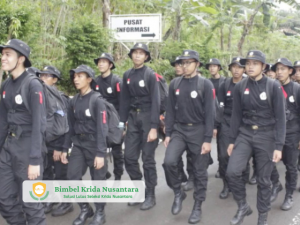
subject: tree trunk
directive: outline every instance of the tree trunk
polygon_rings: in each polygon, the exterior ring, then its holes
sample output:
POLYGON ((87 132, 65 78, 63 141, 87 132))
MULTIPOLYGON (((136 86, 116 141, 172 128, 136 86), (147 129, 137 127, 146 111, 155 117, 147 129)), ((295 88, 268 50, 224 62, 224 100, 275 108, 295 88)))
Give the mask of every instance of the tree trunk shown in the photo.
POLYGON ((173 35, 173 40, 178 41, 180 40, 181 23, 181 17, 180 10, 179 8, 176 12, 175 19, 175 23, 173 35))
POLYGON ((249 33, 250 30, 253 25, 254 19, 260 8, 262 7, 263 3, 260 3, 255 9, 249 20, 244 26, 243 32, 239 42, 238 45, 238 53, 241 55, 243 55, 243 45, 246 37, 249 33))
POLYGON ((227 48, 229 52, 231 51, 231 47, 232 35, 232 28, 233 28, 232 24, 230 24, 229 29, 228 39, 228 43, 227 48))
POLYGON ((110 4, 110 0, 102 0, 102 4, 103 4, 102 8, 103 18, 103 27, 108 28, 109 26, 109 15, 111 15, 110 4))
POLYGON ((224 51, 224 37, 223 30, 223 26, 221 26, 220 29, 220 39, 221 51, 224 51))

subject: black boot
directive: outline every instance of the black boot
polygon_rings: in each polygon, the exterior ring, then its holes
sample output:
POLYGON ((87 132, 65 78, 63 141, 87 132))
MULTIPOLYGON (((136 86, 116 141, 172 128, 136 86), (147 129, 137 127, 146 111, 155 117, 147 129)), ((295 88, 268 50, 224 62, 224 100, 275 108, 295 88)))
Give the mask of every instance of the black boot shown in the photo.
POLYGON ((272 193, 270 201, 271 203, 275 201, 277 199, 278 195, 279 192, 283 190, 283 188, 280 182, 277 182, 277 183, 273 185, 272 189, 272 193))
POLYGON ((183 201, 186 197, 186 193, 180 189, 176 190, 174 190, 174 194, 175 194, 174 200, 171 211, 173 215, 175 215, 179 214, 182 209, 182 203, 183 201))
POLYGON ((240 225, 243 221, 245 216, 247 216, 251 215, 253 211, 252 210, 248 204, 245 199, 238 201, 238 209, 236 214, 230 222, 231 225, 240 225))
POLYGON ((194 177, 193 176, 189 176, 189 178, 187 182, 183 187, 184 192, 185 191, 189 191, 194 189, 194 177))
POLYGON ((249 179, 249 184, 253 185, 257 184, 256 174, 255 169, 253 173, 253 174, 250 180, 249 179))
POLYGON ((94 214, 94 212, 91 206, 87 203, 79 203, 79 205, 81 209, 81 211, 79 215, 75 220, 73 223, 73 225, 84 225, 87 219, 93 216, 94 214))
POLYGON ((102 225, 106 222, 106 218, 104 208, 104 206, 102 206, 98 208, 97 209, 95 213, 92 221, 89 225, 102 225))
POLYGON ((287 211, 291 209, 293 205, 293 191, 291 190, 287 190, 286 193, 284 201, 282 205, 281 204, 281 208, 283 211, 287 211))
POLYGON ((188 223, 192 224, 196 224, 196 223, 200 222, 201 218, 201 214, 202 214, 201 208, 202 202, 197 200, 196 200, 194 204, 194 206, 191 214, 189 218, 188 223))
POLYGON ((128 206, 136 206, 140 204, 140 202, 130 202, 129 201, 128 206))
POLYGON ((115 180, 121 180, 121 176, 119 175, 115 175, 115 180))
POLYGON ((73 211, 74 209, 73 204, 71 203, 61 203, 57 208, 53 210, 52 215, 53 216, 55 217, 62 216, 68 213, 73 211))
POLYGON ((141 206, 140 209, 143 210, 148 210, 152 208, 156 205, 156 201, 155 196, 154 188, 146 188, 146 193, 145 200, 141 206))
POLYGON ((223 180, 223 189, 220 194, 220 196, 219 194, 220 199, 224 199, 228 198, 229 194, 229 189, 227 181, 224 179, 223 180))
POLYGON ((258 221, 258 225, 267 225, 267 217, 268 213, 259 213, 258 221))
POLYGON ((56 203, 45 203, 44 206, 44 210, 45 214, 47 214, 51 212, 55 204, 56 203))
POLYGON ((106 177, 107 180, 112 176, 110 172, 108 171, 107 170, 106 177))

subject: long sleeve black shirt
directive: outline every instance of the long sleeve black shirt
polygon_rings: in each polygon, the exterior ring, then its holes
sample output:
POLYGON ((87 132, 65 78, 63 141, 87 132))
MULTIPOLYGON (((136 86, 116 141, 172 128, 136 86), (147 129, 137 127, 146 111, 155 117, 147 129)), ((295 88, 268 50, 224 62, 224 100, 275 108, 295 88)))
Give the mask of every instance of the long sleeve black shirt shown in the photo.
POLYGON ((24 104, 24 102, 20 93, 17 93, 20 88, 25 77, 29 75, 27 71, 24 71, 18 78, 10 81, 5 87, 1 89, 0 114, 0 151, 1 151, 5 141, 8 133, 8 129, 9 125, 23 125, 27 127, 32 127, 27 131, 31 131, 31 146, 24 146, 24 148, 30 148, 29 163, 31 165, 39 165, 41 161, 42 153, 42 147, 44 140, 43 136, 46 129, 46 114, 44 102, 44 96, 43 87, 41 83, 37 80, 32 80, 29 85, 28 96, 27 94, 29 106, 31 110, 31 114, 27 109, 24 104), (15 110, 15 112, 11 114, 11 110, 15 110))
POLYGON ((258 81, 255 81, 249 78, 245 90, 240 91, 241 82, 237 83, 234 90, 233 101, 233 108, 230 126, 231 124, 230 141, 233 145, 238 135, 239 129, 243 124, 247 125, 268 126, 274 125, 276 150, 281 151, 285 142, 286 126, 285 106, 283 93, 280 84, 277 82, 274 83, 273 88, 273 93, 272 100, 273 110, 269 105, 266 95, 266 87, 267 77, 263 76, 263 78, 258 81), (254 118, 252 117, 250 118, 243 115, 243 110, 252 111, 258 112, 254 118), (242 94, 244 96, 242 99, 242 94))
POLYGON ((96 78, 96 84, 97 82, 96 91, 100 92, 104 99, 106 99, 109 103, 113 104, 116 110, 119 111, 120 101, 122 85, 122 79, 116 76, 117 83, 113 84, 112 83, 112 78, 113 74, 110 74, 110 75, 104 78, 101 75, 96 78))
POLYGON ((78 96, 74 106, 74 98, 71 103, 68 111, 69 131, 66 135, 65 142, 63 148, 65 153, 71 146, 72 142, 71 138, 78 134, 91 134, 95 136, 97 144, 97 151, 96 156, 100 157, 104 157, 107 149, 106 140, 108 130, 107 123, 107 115, 105 106, 103 100, 99 98, 96 103, 93 109, 94 110, 94 114, 91 113, 89 107, 89 102, 92 94, 96 92, 92 91, 84 96, 78 96), (95 115, 96 118, 92 118, 92 115, 95 115))
POLYGON ((146 66, 138 69, 131 69, 126 73, 130 72, 128 76, 123 75, 123 84, 121 92, 120 117, 120 122, 126 122, 128 118, 130 109, 132 107, 151 108, 151 118, 149 118, 151 121, 151 128, 158 128, 159 123, 160 109, 160 101, 159 84, 156 77, 154 72, 150 74, 148 72, 147 75, 149 76, 147 79, 149 83, 145 83, 145 76, 146 66))
POLYGON ((286 116, 287 116, 286 133, 288 134, 292 133, 299 132, 300 128, 299 120, 300 114, 300 91, 298 91, 298 95, 296 96, 294 96, 293 88, 297 88, 293 86, 299 84, 294 84, 293 82, 289 82, 288 84, 281 86, 283 87, 283 91, 286 102, 286 108, 288 112, 286 116), (297 100, 297 104, 296 102, 297 100))
POLYGON ((173 79, 169 87, 169 92, 166 115, 166 136, 170 137, 172 133, 173 129, 173 125, 176 123, 182 123, 186 124, 191 123, 201 123, 205 124, 205 128, 204 141, 210 143, 212 138, 214 123, 215 108, 214 101, 214 88, 212 84, 209 80, 205 79, 204 87, 205 87, 203 98, 204 98, 203 103, 199 94, 197 85, 199 77, 195 75, 195 77, 188 79, 183 77, 177 90, 174 90, 175 79, 180 79, 180 77, 173 79))

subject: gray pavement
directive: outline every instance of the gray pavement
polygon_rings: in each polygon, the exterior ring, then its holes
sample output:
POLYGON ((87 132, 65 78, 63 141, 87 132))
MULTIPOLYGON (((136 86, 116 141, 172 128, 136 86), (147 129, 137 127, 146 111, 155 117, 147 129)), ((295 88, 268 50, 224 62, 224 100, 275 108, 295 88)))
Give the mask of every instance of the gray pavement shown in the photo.
MULTIPOLYGON (((161 143, 156 151, 157 168, 158 176, 158 185, 156 189, 156 206, 152 209, 148 211, 141 211, 138 206, 134 207, 129 207, 123 203, 113 203, 107 204, 106 213, 107 225, 176 225, 189 224, 187 222, 193 206, 193 191, 188 192, 188 196, 183 203, 183 208, 180 214, 176 216, 171 215, 171 207, 173 200, 173 193, 166 184, 164 172, 162 166, 165 152, 165 148, 161 143)), ((209 178, 207 194, 207 198, 202 207, 202 221, 198 224, 205 225, 227 225, 236 212, 237 207, 231 195, 228 199, 224 200, 219 199, 218 195, 222 188, 222 183, 221 179, 216 179, 214 176, 217 170, 218 165, 217 160, 215 140, 213 140, 213 146, 212 156, 215 162, 208 169, 209 178)), ((282 191, 275 203, 272 204, 272 208, 269 214, 268 225, 300 225, 300 194, 297 190, 294 196, 294 206, 290 211, 284 212, 280 210, 280 206, 283 201, 285 193, 282 191)), ((254 212, 253 214, 245 218, 243 225, 257 225, 256 197, 257 189, 256 185, 247 185, 247 199, 254 212)), ((75 210, 67 215, 55 218, 48 214, 47 217, 47 225, 71 225, 73 220, 77 217, 79 210, 78 205, 74 205, 75 210)), ((281 182, 284 184, 285 169, 282 163, 278 163, 278 168, 280 175, 281 182)), ((122 180, 129 179, 128 175, 125 171, 122 180)), ((0 225, 6 224, 0 215, 0 225)), ((109 168, 112 173, 112 164, 109 162, 109 168)), ((84 177, 89 180, 89 171, 84 177)))

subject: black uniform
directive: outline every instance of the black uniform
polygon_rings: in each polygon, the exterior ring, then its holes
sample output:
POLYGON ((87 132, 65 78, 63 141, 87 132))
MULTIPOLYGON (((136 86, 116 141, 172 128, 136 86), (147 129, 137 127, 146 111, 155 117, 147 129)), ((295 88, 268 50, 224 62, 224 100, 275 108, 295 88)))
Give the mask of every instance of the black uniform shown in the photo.
MULTIPOLYGON (((64 164, 60 161, 54 161, 53 158, 53 154, 54 150, 62 152, 65 139, 65 135, 63 135, 58 138, 48 143, 46 143, 47 151, 48 149, 47 156, 47 161, 43 176, 44 181, 45 180, 67 180, 67 164, 64 164)), ((62 98, 66 106, 70 105, 69 104, 69 100, 66 96, 62 95, 62 98)))
POLYGON ((272 109, 267 100, 266 89, 267 77, 263 76, 259 81, 255 81, 249 78, 245 90, 240 90, 242 81, 237 84, 234 90, 233 101, 233 110, 230 125, 230 143, 235 145, 229 160, 227 171, 227 178, 229 182, 229 186, 236 201, 243 201, 246 197, 246 193, 245 184, 241 178, 243 171, 245 171, 249 160, 253 154, 256 160, 257 180, 258 184, 257 205, 259 213, 265 213, 270 210, 271 182, 270 177, 274 164, 272 160, 274 150, 282 150, 285 136, 285 122, 284 99, 280 85, 276 82, 273 84, 272 109))
MULTIPOLYGON (((64 146, 63 145, 64 152, 67 152, 73 142, 72 150, 69 159, 67 176, 69 180, 81 180, 88 167, 89 167, 92 180, 105 180, 107 169, 106 152, 107 148, 106 143, 106 137, 108 131, 106 113, 106 109, 103 100, 99 99, 93 109, 95 114, 90 113, 89 104, 91 96, 98 93, 93 91, 83 96, 78 96, 77 101, 74 103, 76 96, 71 101, 68 113, 69 127, 69 131, 66 135, 64 146), (105 160, 104 166, 97 171, 94 167, 94 163, 95 157, 103 157, 105 160), (93 114, 98 118, 91 118, 93 114)), ((95 203, 97 209, 104 206, 106 203, 95 203)))
MULTIPOLYGON (((113 104, 116 110, 119 111, 120 97, 122 80, 117 76, 112 74, 110 74, 110 75, 104 78, 102 76, 98 76, 96 79, 97 84, 96 89, 96 91, 99 91, 105 100, 106 99, 109 103, 113 104)), ((124 157, 123 158, 122 147, 122 142, 121 144, 112 146, 108 146, 108 147, 112 147, 112 152, 114 163, 114 172, 116 179, 120 179, 123 173, 124 157)))
MULTIPOLYGON (((292 82, 290 82, 287 84, 282 86, 284 95, 286 99, 286 105, 287 109, 286 118, 287 119, 286 126, 286 135, 285 144, 283 147, 282 160, 285 165, 287 170, 286 173, 286 184, 285 186, 287 191, 292 191, 296 190, 298 173, 297 170, 297 162, 299 155, 299 149, 298 149, 300 137, 299 111, 300 101, 300 92, 298 92, 298 96, 294 96, 293 89, 295 85, 299 85, 292 82)), ((279 183, 279 175, 275 165, 272 174, 271 179, 273 184, 279 183)))
POLYGON ((44 102, 44 96, 42 84, 37 80, 32 80, 29 85, 28 98, 32 113, 30 114, 25 105, 19 91, 22 83, 28 74, 25 70, 18 78, 14 80, 10 79, 8 83, 4 84, 1 90, 0 113, 0 148, 1 152, 0 159, 0 175, 1 179, 0 186, 0 208, 1 214, 9 224, 26 224, 37 225, 46 224, 43 205, 40 203, 24 203, 22 200, 22 185, 23 181, 28 180, 28 165, 40 165, 40 175, 36 180, 42 180, 43 168, 43 159, 46 152, 46 148, 44 140, 44 133, 46 129, 46 116, 44 102))
POLYGON ((177 90, 174 90, 174 84, 176 79, 181 79, 180 77, 173 80, 170 85, 169 90, 169 96, 166 117, 166 136, 171 138, 168 146, 166 152, 163 166, 165 171, 166 178, 168 186, 175 191, 176 190, 180 189, 181 183, 178 172, 178 162, 186 148, 192 154, 193 172, 195 177, 194 182, 194 199, 201 202, 205 200, 208 176, 207 175, 207 170, 209 162, 209 154, 201 154, 202 144, 205 142, 210 143, 212 138, 214 123, 214 92, 212 83, 208 80, 205 79, 204 88, 204 104, 198 92, 198 79, 203 79, 198 76, 194 77, 189 79, 183 78, 178 87, 177 90))
POLYGON ((159 141, 147 142, 147 137, 151 128, 158 129, 160 112, 160 98, 158 82, 154 73, 145 74, 146 66, 141 67, 143 68, 135 69, 131 69, 124 74, 123 79, 123 87, 121 93, 120 116, 120 121, 125 123, 127 120, 128 122, 127 130, 125 140, 125 149, 124 153, 125 163, 125 167, 129 175, 132 180, 142 180, 142 174, 140 170, 138 161, 140 154, 141 149, 142 151, 142 157, 143 165, 146 187, 149 189, 153 189, 157 184, 157 177, 155 155, 155 150, 159 141), (145 83, 145 75, 149 76, 148 79, 149 83, 145 83))

